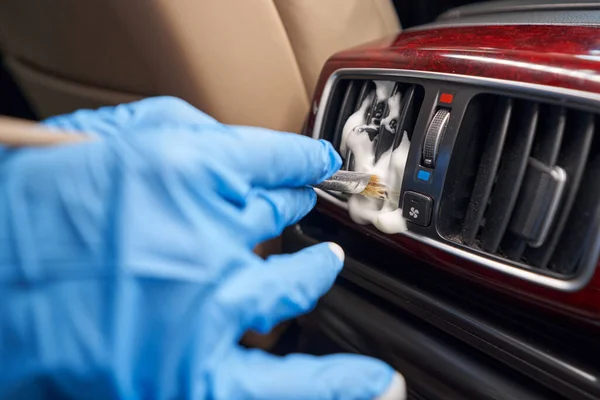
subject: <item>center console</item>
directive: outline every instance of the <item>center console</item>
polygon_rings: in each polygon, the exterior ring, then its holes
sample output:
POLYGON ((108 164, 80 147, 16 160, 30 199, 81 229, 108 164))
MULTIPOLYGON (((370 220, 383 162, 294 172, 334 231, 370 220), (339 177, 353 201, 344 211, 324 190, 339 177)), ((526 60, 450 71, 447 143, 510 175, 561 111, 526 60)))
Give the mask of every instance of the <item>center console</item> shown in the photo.
POLYGON ((597 267, 600 253, 600 16, 599 2, 522 2, 504 1, 452 10, 432 24, 333 55, 323 68, 304 135, 331 141, 344 159, 344 169, 364 169, 365 159, 375 166, 370 171, 384 177, 395 195, 389 204, 366 203, 334 193, 320 192, 316 211, 284 234, 284 245, 290 252, 320 241, 337 241, 347 250, 347 264, 337 285, 306 322, 307 330, 322 333, 344 349, 381 356, 406 374, 413 398, 558 398, 600 398, 600 271, 597 267))

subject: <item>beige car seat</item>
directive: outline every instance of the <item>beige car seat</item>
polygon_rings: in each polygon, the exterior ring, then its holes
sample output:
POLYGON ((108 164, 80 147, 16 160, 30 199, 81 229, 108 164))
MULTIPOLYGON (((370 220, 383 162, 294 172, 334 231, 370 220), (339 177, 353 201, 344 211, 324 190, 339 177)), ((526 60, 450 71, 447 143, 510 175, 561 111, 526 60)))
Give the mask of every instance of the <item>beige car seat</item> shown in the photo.
POLYGON ((391 0, 86 0, 9 0, 0 2, 0 46, 8 68, 41 118, 78 109, 130 101, 148 96, 166 94, 181 97, 225 123, 252 125, 290 131, 300 131, 321 68, 327 57, 336 51, 398 32, 400 28, 391 0))
MULTIPOLYGON (((6 0, 0 2, 0 48, 7 66, 40 118, 80 109, 127 102, 153 95, 174 95, 186 100, 225 123, 252 125, 295 132, 301 129, 322 65, 329 56, 336 51, 398 32, 400 28, 391 0, 46 0, 6 0)), ((269 336, 248 335, 245 343, 265 349, 273 345, 284 324, 269 336)), ((256 251, 263 256, 278 252, 279 246, 276 240, 261 245, 256 251)))

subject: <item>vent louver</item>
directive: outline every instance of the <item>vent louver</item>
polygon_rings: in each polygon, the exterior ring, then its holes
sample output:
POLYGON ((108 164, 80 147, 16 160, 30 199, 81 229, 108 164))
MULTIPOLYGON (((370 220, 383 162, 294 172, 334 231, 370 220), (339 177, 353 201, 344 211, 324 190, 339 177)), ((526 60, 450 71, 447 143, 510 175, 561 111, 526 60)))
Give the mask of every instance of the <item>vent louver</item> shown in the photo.
POLYGON ((340 79, 331 93, 325 114, 320 137, 331 142, 340 153, 344 161, 344 169, 353 169, 352 155, 347 152, 340 151, 344 128, 348 129, 347 124, 353 121, 358 121, 357 125, 349 128, 365 129, 373 143, 374 159, 375 163, 386 151, 397 148, 405 131, 410 139, 423 97, 423 88, 417 85, 385 80, 357 79, 340 79), (394 106, 394 100, 399 103, 394 106), (352 115, 352 121, 348 121, 352 115))
POLYGON ((576 272, 588 240, 596 239, 590 234, 599 210, 600 180, 600 139, 595 135, 596 119, 594 114, 539 102, 482 93, 473 98, 468 106, 455 143, 445 183, 437 222, 440 234, 447 239, 472 249, 537 269, 569 277, 576 272))

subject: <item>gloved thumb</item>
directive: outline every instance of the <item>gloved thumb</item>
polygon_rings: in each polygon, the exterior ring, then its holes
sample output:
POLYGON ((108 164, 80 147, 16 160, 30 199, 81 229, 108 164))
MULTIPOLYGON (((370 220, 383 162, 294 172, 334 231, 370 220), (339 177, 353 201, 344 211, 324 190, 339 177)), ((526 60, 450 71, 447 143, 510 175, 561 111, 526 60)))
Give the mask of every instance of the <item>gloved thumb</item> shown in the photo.
POLYGON ((335 399, 356 400, 406 400, 406 385, 403 377, 382 361, 359 355, 335 355, 319 357, 301 354, 279 357, 257 350, 247 350, 237 349, 227 362, 223 362, 215 377, 213 388, 216 392, 212 393, 214 398, 232 399, 291 400, 331 400, 335 399))

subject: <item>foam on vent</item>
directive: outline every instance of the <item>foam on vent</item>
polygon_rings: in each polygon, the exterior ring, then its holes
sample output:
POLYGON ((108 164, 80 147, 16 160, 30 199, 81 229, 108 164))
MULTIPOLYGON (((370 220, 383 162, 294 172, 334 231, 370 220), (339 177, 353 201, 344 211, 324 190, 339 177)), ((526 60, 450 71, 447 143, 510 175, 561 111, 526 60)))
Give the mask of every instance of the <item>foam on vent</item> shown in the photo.
MULTIPOLYGON (((407 113, 402 113, 404 107, 412 106, 414 87, 407 88, 390 81, 364 81, 360 92, 355 111, 344 121, 341 134, 339 150, 345 161, 343 168, 377 175, 386 186, 391 194, 390 199, 385 201, 355 195, 347 198, 348 210, 353 221, 359 224, 372 224, 385 233, 400 233, 407 229, 399 204, 399 196, 410 143, 409 136, 404 124, 400 120, 403 116, 406 120, 407 113), (406 92, 406 101, 403 99, 406 92)), ((344 98, 345 103, 350 103, 350 99, 344 98)), ((339 114, 345 115, 343 108, 339 114)), ((335 125, 340 126, 340 121, 335 125)))

